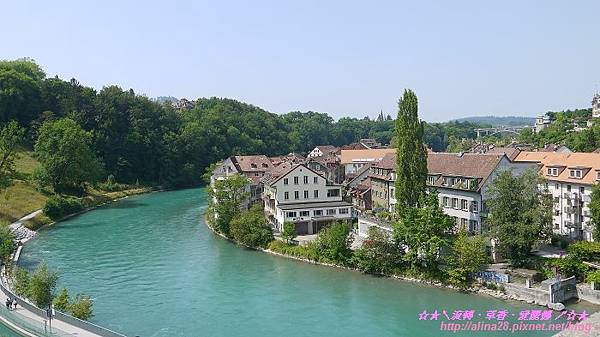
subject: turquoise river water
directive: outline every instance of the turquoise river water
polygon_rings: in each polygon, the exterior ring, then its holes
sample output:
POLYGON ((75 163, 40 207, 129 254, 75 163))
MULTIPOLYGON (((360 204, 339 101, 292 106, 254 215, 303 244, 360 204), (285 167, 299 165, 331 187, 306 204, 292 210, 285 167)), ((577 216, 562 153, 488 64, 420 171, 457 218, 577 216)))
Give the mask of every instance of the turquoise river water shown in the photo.
MULTIPOLYGON (((21 262, 28 269, 45 259, 51 268, 60 270, 60 286, 66 286, 72 293, 85 292, 94 298, 94 322, 132 337, 175 336, 336 336, 409 336, 468 335, 493 336, 506 335, 498 332, 441 333, 439 321, 418 321, 418 313, 424 310, 476 310, 474 321, 485 321, 485 311, 489 309, 505 310, 516 313, 531 306, 384 278, 373 277, 354 272, 304 263, 241 248, 216 236, 205 226, 202 215, 206 207, 205 189, 189 189, 131 197, 73 218, 41 231, 37 237, 26 245, 21 262)), ((549 336, 549 332, 519 334, 549 336)))

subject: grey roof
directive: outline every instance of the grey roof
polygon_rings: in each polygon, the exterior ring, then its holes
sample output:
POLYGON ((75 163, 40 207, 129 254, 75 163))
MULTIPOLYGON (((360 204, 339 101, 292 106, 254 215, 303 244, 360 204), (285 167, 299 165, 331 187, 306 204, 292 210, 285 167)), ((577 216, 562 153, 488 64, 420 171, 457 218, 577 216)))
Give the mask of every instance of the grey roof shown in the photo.
POLYGON ((302 203, 278 204, 278 207, 283 210, 288 210, 306 208, 321 208, 342 207, 347 206, 349 207, 353 205, 349 202, 343 201, 334 201, 332 202, 322 202, 306 203, 302 203))

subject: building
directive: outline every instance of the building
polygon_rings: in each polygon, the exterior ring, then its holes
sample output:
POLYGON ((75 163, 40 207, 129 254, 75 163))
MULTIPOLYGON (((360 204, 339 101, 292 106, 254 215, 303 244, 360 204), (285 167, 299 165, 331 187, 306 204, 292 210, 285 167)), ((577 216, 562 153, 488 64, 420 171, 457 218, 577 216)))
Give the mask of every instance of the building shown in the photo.
POLYGON ((558 144, 545 144, 544 147, 538 150, 540 152, 551 152, 566 153, 570 153, 572 152, 567 146, 558 144))
POLYGON ((351 198, 352 204, 356 210, 360 213, 368 210, 372 210, 371 180, 368 178, 356 185, 348 191, 348 194, 351 198))
POLYGON ((589 207, 592 186, 600 182, 600 153, 570 153, 548 152, 522 152, 516 157, 517 162, 537 163, 540 167, 540 173, 547 181, 542 188, 553 196, 553 232, 574 239, 592 240, 593 226, 589 207))
POLYGON ((282 163, 286 162, 290 162, 295 164, 304 162, 305 160, 306 159, 302 156, 296 153, 293 152, 286 155, 280 156, 271 157, 269 158, 274 166, 277 166, 282 163))
POLYGON ((308 153, 307 158, 319 157, 323 156, 327 156, 331 155, 336 156, 340 150, 340 149, 334 146, 330 145, 323 145, 319 146, 316 146, 312 151, 308 153))
POLYGON ((600 118, 600 94, 596 93, 593 98, 592 101, 592 117, 595 118, 600 118))
POLYGON ((214 180, 219 180, 235 174, 241 174, 249 179, 249 188, 248 192, 250 193, 249 203, 252 203, 261 199, 262 192, 263 188, 261 180, 265 175, 268 172, 273 169, 273 165, 270 159, 264 155, 251 155, 249 156, 232 156, 217 164, 213 172, 211 179, 211 183, 214 183, 214 180))
POLYGON ((329 181, 318 173, 303 164, 283 163, 275 168, 262 179, 264 186, 263 200, 265 213, 269 221, 276 231, 282 231, 284 222, 291 222, 295 224, 296 231, 299 235, 316 233, 331 223, 337 221, 351 221, 355 216, 351 203, 342 200, 342 186, 329 181))
POLYGON ((552 120, 549 116, 545 115, 541 115, 543 116, 538 116, 535 121, 534 130, 537 134, 538 133, 547 128, 552 124, 552 120))
POLYGON ((315 157, 311 157, 307 158, 304 162, 305 165, 314 171, 318 172, 328 180, 337 184, 341 184, 344 180, 344 167, 340 165, 340 161, 339 157, 330 153, 330 154, 315 157))
MULTIPOLYGON (((505 153, 484 154, 472 153, 435 153, 429 152, 427 160, 428 171, 427 186, 437 191, 440 203, 445 213, 453 218, 458 228, 463 228, 473 233, 482 233, 482 222, 486 215, 485 203, 489 196, 487 190, 490 184, 499 173, 510 169, 515 175, 520 174, 527 169, 536 169, 537 165, 533 163, 520 163, 509 160, 505 153)), ((385 210, 393 212, 396 206, 395 191, 395 181, 397 177, 395 170, 395 154, 388 154, 380 162, 372 164, 370 178, 373 210, 385 210)), ((359 219, 359 228, 368 229, 368 221, 359 219)))
POLYGON ((382 149, 376 149, 354 150, 341 150, 340 158, 340 162, 344 167, 344 172, 347 179, 351 179, 359 172, 361 168, 367 164, 375 162, 380 160, 388 153, 395 153, 395 149, 391 148, 384 148, 382 149))

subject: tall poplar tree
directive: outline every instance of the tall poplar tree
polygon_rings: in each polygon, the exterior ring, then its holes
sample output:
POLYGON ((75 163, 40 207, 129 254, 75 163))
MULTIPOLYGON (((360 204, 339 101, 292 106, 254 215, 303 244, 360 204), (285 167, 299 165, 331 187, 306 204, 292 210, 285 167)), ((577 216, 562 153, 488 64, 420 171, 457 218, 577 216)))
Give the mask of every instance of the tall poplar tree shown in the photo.
POLYGON ((427 152, 423 142, 424 134, 424 125, 418 116, 418 102, 417 97, 413 91, 409 89, 405 89, 403 96, 398 103, 398 113, 395 130, 397 152, 396 153, 396 169, 397 175, 395 183, 396 209, 399 214, 402 214, 404 209, 412 207, 418 207, 420 201, 426 190, 427 168, 427 152))

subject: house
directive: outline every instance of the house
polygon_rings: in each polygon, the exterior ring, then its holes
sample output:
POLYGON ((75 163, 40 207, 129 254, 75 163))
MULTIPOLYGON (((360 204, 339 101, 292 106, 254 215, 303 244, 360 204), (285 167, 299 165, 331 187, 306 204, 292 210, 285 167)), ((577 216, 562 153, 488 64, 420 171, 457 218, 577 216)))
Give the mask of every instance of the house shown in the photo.
POLYGON ((338 184, 342 183, 344 180, 344 167, 340 165, 340 160, 338 156, 330 154, 320 156, 312 157, 308 157, 304 162, 305 165, 311 169, 319 173, 323 176, 328 180, 338 184))
POLYGON ((596 93, 593 97, 592 102, 592 117, 595 118, 600 118, 600 94, 596 93))
POLYGON ((337 221, 351 221, 355 216, 351 203, 342 200, 342 185, 335 184, 330 181, 304 164, 283 163, 275 168, 263 178, 264 188, 263 198, 264 202, 264 210, 267 218, 276 231, 282 231, 284 222, 290 222, 294 223, 297 234, 302 235, 316 233, 331 223, 337 221))
POLYGON ((543 146, 545 147, 538 150, 540 152, 551 152, 568 153, 572 152, 569 148, 563 145, 551 144, 546 144, 543 146))
POLYGON ((592 240, 593 226, 589 206, 591 199, 591 192, 593 185, 600 183, 600 153, 571 153, 549 152, 521 152, 515 162, 538 163, 540 168, 540 173, 547 181, 542 188, 553 197, 553 232, 574 239, 592 240))
POLYGON ((552 120, 550 116, 546 115, 542 115, 537 117, 536 118, 534 126, 534 130, 537 134, 538 133, 547 128, 552 124, 552 120))
MULTIPOLYGON (((430 190, 435 189, 444 212, 453 218, 458 228, 463 228, 473 233, 482 232, 482 223, 486 215, 485 201, 489 198, 488 187, 498 174, 506 170, 510 170, 516 175, 521 174, 527 169, 534 169, 538 166, 533 163, 518 163, 510 160, 505 153, 491 154, 467 153, 437 153, 429 152, 427 159, 428 174, 427 185, 430 190)), ((396 206, 395 191, 396 170, 395 154, 388 154, 380 162, 372 164, 370 173, 372 202, 374 211, 378 209, 394 212, 396 206)), ((359 219, 359 230, 367 230, 371 222, 359 219)))
POLYGON ((428 170, 427 187, 437 190, 440 203, 445 213, 454 218, 457 227, 466 229, 470 232, 479 233, 483 231, 482 224, 487 214, 486 201, 489 197, 488 189, 497 175, 504 171, 510 170, 513 175, 519 175, 528 169, 536 169, 536 164, 511 161, 504 153, 479 154, 443 153, 429 153, 427 162, 428 170))
POLYGON ((333 155, 334 156, 338 154, 339 150, 339 148, 331 145, 323 145, 315 147, 311 152, 308 153, 307 158, 309 158, 325 156, 333 155))
POLYGON ((370 178, 366 178, 358 184, 349 189, 348 194, 351 198, 352 204, 356 210, 360 213, 368 210, 372 210, 372 197, 371 182, 370 178))
POLYGON ((241 174, 249 179, 249 188, 248 192, 250 193, 249 203, 252 203, 261 199, 262 191, 263 190, 261 179, 274 167, 270 159, 264 155, 251 155, 249 156, 232 156, 217 164, 211 177, 211 184, 216 180, 223 179, 228 176, 236 174, 241 174))
POLYGON ((384 148, 382 149, 376 149, 354 150, 341 150, 340 157, 340 162, 344 167, 344 173, 347 179, 351 179, 359 172, 361 168, 367 164, 375 162, 380 160, 388 153, 395 153, 396 150, 392 148, 384 148))

